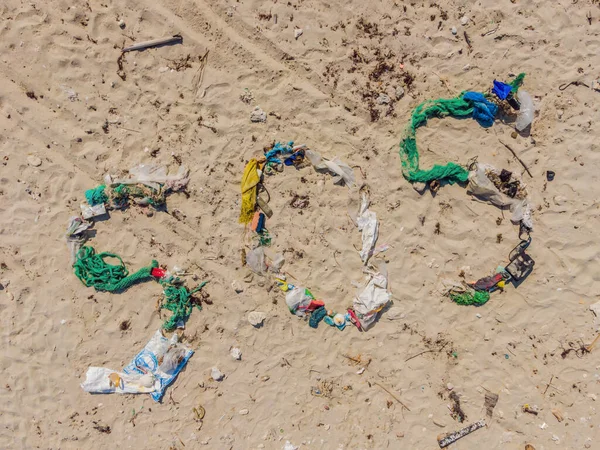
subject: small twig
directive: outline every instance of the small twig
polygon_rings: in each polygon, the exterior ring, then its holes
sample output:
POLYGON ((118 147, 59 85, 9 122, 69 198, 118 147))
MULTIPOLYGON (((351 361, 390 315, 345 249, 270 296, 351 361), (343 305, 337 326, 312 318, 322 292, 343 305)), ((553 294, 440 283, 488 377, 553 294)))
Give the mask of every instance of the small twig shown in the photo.
POLYGON ((395 399, 398 403, 402 405, 402 407, 408 410, 409 411, 411 411, 399 398, 388 389, 378 382, 374 380, 373 384, 377 385, 385 391, 395 399))
POLYGON ((520 163, 525 169, 531 178, 533 178, 533 176, 528 167, 517 155, 515 151, 508 145, 502 141, 500 139, 499 142, 507 148, 514 156, 520 163))
POLYGON ((181 43, 183 42, 183 38, 179 35, 174 35, 174 36, 138 43, 131 46, 123 49, 122 52, 126 52, 138 50, 143 50, 148 48, 172 44, 181 43))
POLYGON ((493 34, 494 33, 499 29, 499 25, 497 25, 497 27, 493 29, 481 34, 482 37, 493 34))
POLYGON ((469 49, 469 53, 472 49, 471 41, 466 31, 463 32, 464 36, 464 37, 469 49))
POLYGON ((597 342, 600 338, 600 334, 598 334, 598 335, 591 344, 585 347, 585 349, 588 351, 586 352, 591 352, 591 351, 597 342))
POLYGON ((554 377, 554 376, 553 374, 543 393, 544 396, 551 385, 554 377))
POLYGON ((440 349, 434 350, 426 350, 421 352, 417 354, 412 356, 405 360, 405 362, 409 362, 408 361, 424 354, 429 353, 440 352, 447 346, 448 342, 446 342, 440 349))

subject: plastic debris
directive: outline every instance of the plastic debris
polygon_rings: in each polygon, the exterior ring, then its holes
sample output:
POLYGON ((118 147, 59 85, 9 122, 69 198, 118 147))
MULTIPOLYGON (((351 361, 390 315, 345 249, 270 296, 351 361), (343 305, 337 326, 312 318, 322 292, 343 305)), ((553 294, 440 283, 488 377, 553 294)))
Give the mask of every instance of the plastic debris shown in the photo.
POLYGON ((257 328, 261 326, 266 318, 266 314, 262 312, 254 311, 255 312, 250 312, 248 316, 248 320, 250 324, 257 328))
POLYGON ((357 220, 358 230, 362 232, 362 248, 360 255, 362 262, 366 265, 373 252, 374 247, 378 237, 378 225, 376 213, 368 210, 370 202, 368 189, 361 189, 362 198, 357 220))
POLYGON ((533 101, 531 97, 527 92, 523 90, 519 90, 517 94, 517 99, 520 104, 520 108, 516 119, 515 128, 519 131, 523 131, 532 123, 534 115, 534 108, 533 101))
POLYGON ((150 393, 153 399, 158 402, 162 397, 167 387, 177 376, 192 355, 194 351, 179 342, 176 333, 169 339, 163 336, 159 329, 146 345, 121 372, 101 367, 90 367, 87 372, 85 381, 81 384, 82 390, 92 393, 150 393))
POLYGON ((308 309, 311 302, 314 298, 308 290, 301 286, 297 286, 293 289, 289 290, 286 294, 286 303, 290 311, 294 314, 301 317, 305 315, 308 309))
POLYGON ((284 444, 283 450, 298 450, 299 448, 299 446, 294 446, 290 441, 286 441, 285 446, 284 444))
POLYGON ((335 175, 334 179, 334 183, 339 184, 343 183, 350 188, 355 186, 355 178, 353 170, 345 163, 336 157, 332 160, 328 160, 324 158, 317 152, 309 150, 306 150, 306 156, 317 171, 327 171, 335 175))
POLYGON ((147 41, 137 43, 129 47, 123 49, 122 52, 126 52, 139 50, 143 50, 148 48, 168 45, 179 44, 183 43, 183 38, 179 35, 174 35, 174 36, 147 41))
POLYGON ((265 261, 264 248, 262 247, 258 247, 252 250, 251 250, 246 253, 246 264, 253 272, 261 275, 265 273, 267 269, 267 266, 265 261))
POLYGON ((211 370, 211 378, 215 381, 222 381, 224 377, 224 373, 220 372, 218 368, 214 367, 211 370))
POLYGON ((106 210, 104 202, 93 206, 91 206, 83 202, 80 207, 82 214, 83 219, 89 219, 95 217, 101 216, 106 214, 106 210))
POLYGON ((232 348, 230 353, 233 359, 237 360, 241 360, 242 356, 242 353, 240 349, 236 347, 232 348))
POLYGON ((391 296, 387 289, 388 282, 386 265, 382 263, 379 268, 379 272, 372 275, 367 285, 364 289, 355 299, 353 303, 354 311, 358 318, 363 329, 366 330, 375 322, 377 315, 391 300, 391 296))
POLYGON ((458 440, 479 429, 486 425, 485 420, 482 419, 458 431, 446 434, 447 435, 438 436, 438 443, 440 448, 444 448, 452 444, 458 440))
POLYGON ((70 217, 66 233, 66 237, 67 245, 69 249, 71 258, 71 264, 75 263, 79 251, 86 239, 85 232, 92 224, 83 220, 81 217, 70 217))

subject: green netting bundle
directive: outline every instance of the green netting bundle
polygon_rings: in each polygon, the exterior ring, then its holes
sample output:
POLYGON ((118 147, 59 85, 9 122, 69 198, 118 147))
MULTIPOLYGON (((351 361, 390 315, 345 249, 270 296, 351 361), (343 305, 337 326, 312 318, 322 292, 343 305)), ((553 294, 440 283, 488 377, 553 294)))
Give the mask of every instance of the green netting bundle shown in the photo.
POLYGON ((186 322, 195 307, 199 310, 202 310, 201 304, 192 303, 192 297, 194 293, 202 289, 208 282, 202 282, 199 286, 189 292, 185 286, 176 284, 180 280, 172 277, 168 280, 159 280, 160 284, 164 287, 165 302, 160 307, 160 309, 166 309, 174 313, 163 323, 163 328, 168 331, 175 329, 180 321, 186 322))
POLYGON ((470 305, 481 306, 487 302, 490 298, 490 293, 486 291, 478 291, 474 290, 461 293, 450 293, 449 295, 451 299, 455 302, 460 305, 470 305))
POLYGON ((93 287, 99 291, 117 292, 126 290, 133 285, 146 280, 152 277, 151 273, 152 269, 158 267, 158 262, 153 260, 150 266, 145 267, 130 275, 128 270, 120 257, 116 254, 105 252, 97 253, 93 247, 87 246, 83 246, 77 254, 77 258, 73 266, 75 274, 87 287, 93 287), (105 261, 105 258, 116 258, 120 264, 110 264, 105 261))

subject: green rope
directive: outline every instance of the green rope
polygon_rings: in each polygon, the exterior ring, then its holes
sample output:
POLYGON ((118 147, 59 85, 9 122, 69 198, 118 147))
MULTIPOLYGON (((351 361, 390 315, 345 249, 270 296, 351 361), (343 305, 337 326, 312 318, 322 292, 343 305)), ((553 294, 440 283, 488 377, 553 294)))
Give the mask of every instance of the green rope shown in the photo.
POLYGON ((446 99, 428 100, 417 106, 413 112, 404 137, 400 143, 400 155, 402 163, 403 176, 410 182, 418 182, 427 183, 433 180, 446 180, 450 183, 468 181, 468 170, 457 164, 451 162, 445 165, 435 165, 429 170, 419 169, 419 155, 416 142, 416 130, 420 127, 426 125, 429 118, 442 118, 450 115, 456 117, 467 117, 473 114, 473 104, 464 100, 462 95, 452 99, 446 99))
POLYGON ((519 88, 522 84, 525 77, 525 73, 521 73, 510 83, 509 83, 512 88, 512 92, 517 93, 519 88))
POLYGON ((95 188, 90 189, 85 192, 85 196, 87 201, 90 206, 94 206, 98 204, 104 203, 108 201, 108 197, 105 191, 106 185, 100 185, 95 188))
POLYGON ((455 302, 460 305, 470 305, 481 306, 485 304, 490 298, 489 292, 485 291, 469 291, 471 292, 460 293, 462 294, 454 293, 450 293, 449 295, 451 299, 455 302))
POLYGON ((150 266, 145 267, 130 275, 128 270, 122 260, 118 255, 112 253, 104 252, 97 254, 94 248, 89 246, 83 246, 77 254, 77 258, 73 266, 75 274, 83 283, 86 287, 93 287, 99 291, 117 292, 125 290, 137 283, 151 278, 151 269, 158 267, 157 261, 153 260, 150 266), (121 263, 116 265, 107 263, 104 258, 116 258, 121 263))
POLYGON ((189 292, 185 286, 177 286, 173 283, 177 283, 180 279, 171 277, 169 280, 159 280, 164 289, 165 301, 161 306, 161 309, 167 309, 173 313, 170 318, 163 323, 163 328, 168 331, 175 329, 180 321, 186 322, 193 310, 195 305, 198 310, 202 310, 201 305, 192 303, 192 297, 194 293, 202 289, 208 282, 203 282, 197 287, 189 292))

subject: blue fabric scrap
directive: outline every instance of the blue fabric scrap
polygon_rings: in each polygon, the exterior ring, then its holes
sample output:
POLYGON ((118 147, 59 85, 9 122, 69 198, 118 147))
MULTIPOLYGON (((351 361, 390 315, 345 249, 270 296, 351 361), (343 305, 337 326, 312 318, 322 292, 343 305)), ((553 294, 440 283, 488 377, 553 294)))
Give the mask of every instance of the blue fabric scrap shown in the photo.
POLYGON ((499 99, 504 100, 506 99, 512 90, 512 85, 508 84, 494 80, 493 84, 494 84, 492 91, 499 99))
POLYGON ((482 93, 474 92, 466 92, 463 96, 463 100, 471 104, 473 108, 473 117, 482 127, 487 128, 493 125, 495 116, 498 110, 498 106, 487 100, 482 93))

